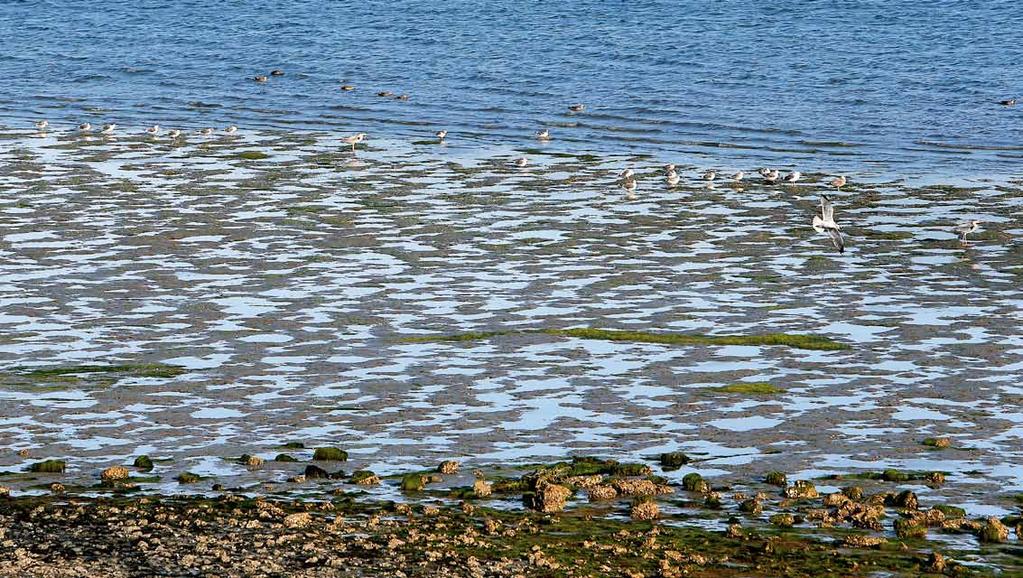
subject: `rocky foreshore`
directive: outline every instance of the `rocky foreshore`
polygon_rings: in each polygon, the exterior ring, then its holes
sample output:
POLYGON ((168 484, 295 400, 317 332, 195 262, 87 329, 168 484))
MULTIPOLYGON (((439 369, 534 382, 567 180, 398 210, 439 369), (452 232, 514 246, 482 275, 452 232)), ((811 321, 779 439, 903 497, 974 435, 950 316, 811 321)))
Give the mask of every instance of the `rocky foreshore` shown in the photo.
MULTIPOLYGON (((828 480, 842 489, 822 494, 811 480, 789 482, 781 471, 740 486, 713 486, 696 473, 686 475, 680 487, 653 473, 650 466, 576 457, 571 461, 532 467, 515 477, 474 470, 472 485, 431 490, 431 485, 459 472, 459 463, 448 460, 435 469, 381 480, 371 474, 353 475, 349 486, 299 498, 225 490, 214 496, 130 495, 126 468, 110 472, 86 495, 56 486, 46 495, 0 495, 0 576, 52 577, 205 576, 213 577, 336 576, 826 576, 1015 575, 1023 570, 1018 544, 1023 527, 1018 516, 970 518, 964 510, 947 504, 924 504, 911 489, 893 490, 892 486, 941 483, 940 473, 887 472, 828 480), (403 501, 385 500, 374 488, 400 489, 403 501)), ((688 459, 682 454, 662 454, 661 467, 670 468, 688 459)))

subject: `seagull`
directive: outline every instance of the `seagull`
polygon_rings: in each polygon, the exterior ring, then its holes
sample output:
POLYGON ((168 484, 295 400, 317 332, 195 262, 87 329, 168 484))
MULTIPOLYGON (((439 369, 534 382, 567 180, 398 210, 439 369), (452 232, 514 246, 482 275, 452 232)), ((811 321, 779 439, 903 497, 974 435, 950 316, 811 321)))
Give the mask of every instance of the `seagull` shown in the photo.
POLYGON ((1003 100, 998 103, 1004 106, 1012 106, 1016 104, 1018 99, 1014 98, 1010 98, 1012 99, 1003 100))
POLYGON ((286 73, 283 70, 279 69, 275 69, 270 72, 271 77, 272 76, 282 76, 286 73))
POLYGON ((265 75, 258 75, 253 77, 253 80, 259 83, 264 83, 268 81, 268 77, 265 75))
POLYGON ((366 133, 357 133, 357 134, 343 138, 342 141, 347 144, 351 144, 351 150, 355 153, 356 145, 366 139, 366 133))
POLYGON ((802 176, 799 171, 792 171, 785 176, 784 179, 786 182, 793 183, 797 182, 802 176))
POLYGON ((812 222, 812 227, 819 233, 827 233, 840 253, 844 253, 844 241, 840 230, 840 226, 834 221, 834 208, 828 196, 821 194, 820 215, 815 215, 812 222))
POLYGON ((159 134, 160 133, 160 129, 159 125, 153 125, 145 130, 146 133, 151 136, 155 136, 159 134))
POLYGON ((838 189, 842 187, 847 183, 847 179, 844 175, 840 175, 831 181, 831 185, 838 189))
POLYGON ((355 90, 356 87, 353 85, 344 84, 339 88, 343 91, 351 91, 355 90))
POLYGON ((634 178, 634 170, 631 168, 627 168, 621 172, 619 176, 620 178, 626 180, 634 178))
POLYGON ((523 168, 527 166, 528 164, 528 159, 525 157, 520 157, 522 158, 518 158, 515 162, 516 167, 523 168))
POLYGON ((743 171, 739 171, 732 175, 732 180, 736 182, 741 182, 745 176, 743 171))
POLYGON ((672 163, 671 163, 664 165, 664 170, 666 174, 674 173, 676 170, 676 165, 672 163))
POLYGON ((200 130, 199 132, 202 136, 206 136, 208 137, 213 135, 214 133, 214 129, 209 127, 200 130))
POLYGON ((572 112, 583 112, 585 109, 585 105, 581 103, 576 103, 578 104, 573 104, 568 107, 568 110, 572 112))
POLYGON ((377 92, 377 96, 380 97, 390 97, 394 95, 395 94, 391 91, 379 91, 381 92, 377 92))
POLYGON ((764 172, 760 173, 764 176, 765 181, 769 184, 775 184, 780 176, 780 172, 776 169, 764 169, 764 172))
POLYGON ((106 135, 111 135, 114 131, 116 129, 117 125, 113 123, 107 123, 109 124, 104 124, 101 130, 101 134, 106 135))
POLYGON ((630 176, 624 180, 621 184, 622 188, 626 191, 626 197, 631 200, 635 198, 635 191, 637 187, 636 180, 630 176))
POLYGON ((78 128, 79 131, 85 133, 91 132, 92 128, 91 124, 87 122, 86 122, 79 125, 78 128))
POLYGON ((404 101, 408 101, 411 97, 407 94, 402 94, 395 97, 396 100, 404 101))
POLYGON ((233 135, 234 134, 238 131, 238 127, 234 125, 230 125, 224 129, 224 132, 229 135, 233 135))
POLYGON ((961 243, 966 243, 968 234, 975 232, 978 228, 980 221, 976 220, 972 220, 956 226, 954 230, 958 235, 961 243))
POLYGON ((709 170, 704 173, 702 178, 707 181, 709 182, 715 180, 716 176, 716 171, 712 170, 709 170))
POLYGON ((172 139, 176 139, 180 137, 181 135, 181 131, 177 129, 173 129, 168 132, 168 136, 172 139))
POLYGON ((545 129, 535 132, 535 137, 539 140, 550 140, 550 134, 549 129, 545 129))
POLYGON ((673 170, 668 172, 666 178, 666 182, 669 188, 674 187, 680 182, 680 178, 678 174, 673 170))
POLYGON ((34 123, 35 128, 40 131, 44 131, 49 125, 48 121, 46 120, 41 120, 34 123))
POLYGON ((436 138, 437 137, 438 141, 443 141, 446 136, 447 136, 448 132, 447 130, 440 130, 435 133, 436 138))

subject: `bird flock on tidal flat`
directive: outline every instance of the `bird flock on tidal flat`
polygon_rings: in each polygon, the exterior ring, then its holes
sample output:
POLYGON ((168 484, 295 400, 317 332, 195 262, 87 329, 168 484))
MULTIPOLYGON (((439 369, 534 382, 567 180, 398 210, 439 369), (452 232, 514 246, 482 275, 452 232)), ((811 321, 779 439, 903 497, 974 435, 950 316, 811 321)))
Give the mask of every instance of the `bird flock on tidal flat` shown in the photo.
MULTIPOLYGON (((818 210, 812 218, 811 225, 816 232, 826 234, 840 254, 845 252, 845 242, 840 226, 835 219, 835 209, 829 196, 821 193, 818 210)), ((757 170, 766 185, 773 185, 781 182, 793 184, 801 180, 803 173, 794 170, 782 175, 779 170, 765 167, 757 170)), ((618 184, 625 192, 626 199, 636 200, 638 185, 634 169, 628 168, 619 174, 618 184)), ((957 225, 952 229, 962 244, 967 243, 967 237, 978 230, 981 220, 971 220, 957 225)), ((683 181, 674 164, 667 164, 664 168, 665 185, 670 189, 677 187, 683 181)), ((340 142, 349 146, 352 153, 356 152, 356 146, 367 139, 367 133, 357 133, 352 135, 341 137, 340 142)), ((275 68, 270 73, 253 76, 253 80, 258 83, 266 83, 273 77, 285 76, 285 71, 275 68)), ((534 139, 547 143, 553 139, 549 128, 542 128, 534 133, 534 139)), ((108 123, 101 126, 99 134, 105 137, 113 137, 118 125, 113 123, 108 123)), ((705 183, 712 183, 720 178, 716 169, 709 169, 702 173, 701 178, 705 183)), ((406 101, 410 98, 407 94, 396 94, 390 91, 378 91, 377 96, 406 101)), ((155 138, 164 133, 160 125, 152 125, 144 130, 146 137, 155 138)), ((849 182, 844 175, 838 175, 829 182, 838 191, 849 182)), ((51 123, 44 119, 33 123, 40 134, 48 132, 51 123)), ((178 128, 166 131, 167 137, 174 141, 184 138, 184 132, 178 128)), ((78 125, 77 130, 81 135, 88 135, 93 132, 93 125, 87 122, 78 125)), ((582 102, 568 105, 568 111, 573 114, 585 112, 586 107, 582 102)), ((217 134, 214 128, 206 127, 196 131, 201 137, 211 138, 217 134)), ((727 178, 733 183, 743 182, 746 178, 745 172, 740 170, 727 178)), ((518 168, 525 168, 530 164, 527 156, 513 160, 513 165, 518 168)), ((434 133, 438 143, 444 143, 449 134, 449 130, 439 130, 434 133)), ((237 126, 231 125, 221 130, 223 135, 234 136, 239 130, 237 126)), ((340 86, 340 91, 349 92, 356 90, 355 85, 345 83, 340 86)), ((1002 106, 1012 106, 1016 104, 1016 98, 999 101, 1002 106)))

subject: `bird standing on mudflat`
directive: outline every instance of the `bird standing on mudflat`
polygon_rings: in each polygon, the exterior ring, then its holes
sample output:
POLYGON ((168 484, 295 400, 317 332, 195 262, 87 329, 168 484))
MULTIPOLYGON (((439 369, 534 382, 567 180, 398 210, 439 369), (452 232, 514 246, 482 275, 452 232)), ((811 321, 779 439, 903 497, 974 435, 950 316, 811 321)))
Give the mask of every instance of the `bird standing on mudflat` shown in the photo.
POLYGON ((980 221, 976 220, 972 220, 965 223, 963 223, 955 227, 954 231, 958 234, 959 240, 962 243, 966 243, 968 235, 976 231, 979 227, 980 221))
POLYGON ((821 194, 820 215, 815 215, 812 221, 812 227, 819 233, 827 233, 840 253, 844 253, 844 240, 839 226, 834 219, 834 208, 828 196, 821 194))
POLYGON ((356 145, 364 141, 367 135, 364 133, 357 133, 357 134, 342 138, 342 142, 351 145, 352 152, 355 152, 356 148, 356 145))

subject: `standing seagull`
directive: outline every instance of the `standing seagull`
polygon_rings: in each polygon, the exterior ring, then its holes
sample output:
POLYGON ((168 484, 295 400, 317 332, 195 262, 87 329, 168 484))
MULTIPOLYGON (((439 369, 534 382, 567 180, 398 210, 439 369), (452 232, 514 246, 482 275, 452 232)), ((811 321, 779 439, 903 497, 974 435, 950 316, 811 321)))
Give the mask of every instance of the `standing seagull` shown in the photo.
POLYGON ((145 130, 146 133, 151 136, 156 136, 160 133, 160 129, 159 125, 153 125, 145 130))
POLYGON ((168 136, 172 139, 178 139, 181 135, 181 130, 177 129, 172 129, 168 132, 168 136))
POLYGON ((792 171, 784 177, 785 182, 793 183, 797 182, 802 176, 799 171, 792 171))
POLYGON ((745 176, 743 171, 739 171, 732 175, 732 180, 736 182, 740 182, 744 179, 744 175, 745 176))
POLYGON ((837 189, 841 189, 847 183, 847 179, 844 175, 840 175, 831 181, 831 185, 837 189))
POLYGON ((568 108, 570 112, 583 112, 585 109, 585 105, 581 103, 577 103, 577 104, 570 105, 568 108))
POLYGON ((357 134, 343 138, 342 141, 347 144, 350 144, 352 152, 355 152, 357 144, 363 142, 366 137, 366 133, 357 133, 357 134))
POLYGON ((525 157, 520 157, 522 158, 518 158, 515 162, 515 166, 521 168, 525 168, 528 164, 528 159, 525 157))
POLYGON ((49 125, 48 121, 46 120, 42 120, 35 122, 34 125, 38 131, 43 132, 49 125))
POLYGON ((443 142, 449 131, 445 130, 441 130, 434 133, 437 138, 439 142, 443 142))
POLYGON ((207 127, 200 130, 199 134, 203 136, 210 137, 214 134, 214 129, 210 127, 207 127))
POLYGON ((956 226, 954 230, 958 235, 960 243, 966 243, 968 234, 975 232, 978 228, 980 221, 976 220, 972 220, 956 226))
POLYGON ((101 134, 106 135, 111 135, 116 130, 117 125, 113 123, 104 124, 101 130, 101 134))
POLYGON ((712 170, 707 170, 703 175, 703 179, 709 182, 715 180, 716 178, 716 171, 712 170))
POLYGON ((81 124, 78 127, 79 132, 86 133, 88 133, 92 131, 92 127, 91 123, 86 122, 81 124))
POLYGON ((227 135, 231 135, 235 134, 238 130, 238 127, 234 125, 230 125, 224 129, 224 131, 227 135))
POLYGON ((549 129, 545 128, 536 132, 535 135, 536 139, 544 141, 551 139, 549 129))
POLYGON ((840 230, 840 226, 834 221, 834 208, 828 196, 821 194, 820 215, 815 215, 812 222, 812 227, 819 233, 827 233, 830 237, 834 245, 840 253, 844 253, 844 241, 840 230))
POLYGON ((679 184, 680 178, 678 174, 673 169, 667 173, 666 178, 666 182, 669 188, 672 188, 679 184))

